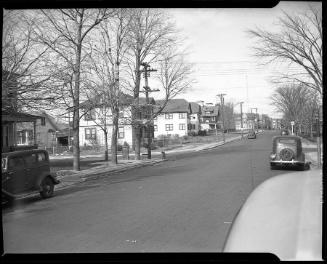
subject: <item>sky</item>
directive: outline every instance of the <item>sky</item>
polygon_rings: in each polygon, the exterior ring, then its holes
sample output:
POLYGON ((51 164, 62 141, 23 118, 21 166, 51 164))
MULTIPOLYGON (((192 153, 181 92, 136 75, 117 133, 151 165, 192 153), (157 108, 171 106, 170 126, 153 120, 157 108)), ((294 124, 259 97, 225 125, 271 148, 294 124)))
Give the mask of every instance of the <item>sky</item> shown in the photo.
POLYGON ((240 112, 240 107, 237 103, 243 101, 243 112, 250 112, 252 108, 257 108, 259 114, 267 114, 274 119, 282 117, 271 104, 270 97, 276 87, 270 81, 271 77, 279 71, 299 71, 296 66, 287 67, 280 64, 265 66, 259 65, 260 61, 253 56, 253 50, 254 40, 249 37, 246 31, 258 27, 274 31, 279 31, 278 20, 283 10, 293 15, 308 9, 309 5, 317 5, 321 7, 321 3, 295 2, 280 2, 276 7, 267 9, 261 8, 246 9, 242 8, 201 9, 179 8, 166 10, 171 16, 180 32, 185 39, 184 44, 188 51, 187 61, 194 65, 194 73, 192 77, 196 80, 189 91, 175 98, 184 98, 191 102, 202 100, 206 103, 214 103, 218 102, 217 94, 225 93, 225 102, 234 102, 234 112, 240 112))

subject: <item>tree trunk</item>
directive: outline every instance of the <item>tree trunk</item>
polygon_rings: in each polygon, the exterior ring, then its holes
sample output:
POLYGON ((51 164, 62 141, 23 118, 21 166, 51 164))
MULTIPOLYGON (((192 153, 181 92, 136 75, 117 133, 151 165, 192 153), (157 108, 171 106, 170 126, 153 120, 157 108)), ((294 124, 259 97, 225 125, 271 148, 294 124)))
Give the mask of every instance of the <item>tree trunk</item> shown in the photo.
POLYGON ((76 56, 74 73, 75 77, 74 94, 74 102, 73 107, 74 105, 73 126, 74 147, 73 150, 73 169, 79 171, 80 169, 80 156, 79 135, 79 124, 80 120, 79 115, 79 105, 80 83, 80 71, 81 51, 82 47, 81 34, 81 26, 79 26, 78 29, 78 42, 76 56))
MULTIPOLYGON (((133 113, 133 121, 140 119, 139 98, 140 83, 141 75, 139 68, 140 66, 139 55, 136 62, 136 76, 134 94, 134 101, 135 107, 133 113)), ((133 137, 134 135, 133 143, 135 151, 135 160, 140 160, 140 152, 141 138, 140 127, 138 123, 134 122, 133 123, 133 137)))
POLYGON ((111 146, 111 159, 114 164, 116 164, 118 163, 117 154, 117 142, 118 128, 118 124, 119 110, 117 109, 112 109, 113 117, 113 127, 112 131, 111 146))
POLYGON ((105 143, 105 161, 108 161, 109 160, 108 153, 108 134, 107 127, 104 131, 105 143))

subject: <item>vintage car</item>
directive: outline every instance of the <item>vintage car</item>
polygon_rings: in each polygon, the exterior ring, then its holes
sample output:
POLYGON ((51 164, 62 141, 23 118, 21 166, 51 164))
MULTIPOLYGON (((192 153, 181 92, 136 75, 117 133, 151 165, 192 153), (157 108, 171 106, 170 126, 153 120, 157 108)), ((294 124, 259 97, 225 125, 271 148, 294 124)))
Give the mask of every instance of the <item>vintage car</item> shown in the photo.
POLYGON ((224 244, 223 252, 235 252, 270 253, 274 254, 282 261, 323 261, 323 238, 322 225, 323 221, 322 196, 322 170, 308 170, 310 171, 292 172, 272 177, 259 185, 250 195, 240 209, 233 221, 224 244))
POLYGON ((48 152, 44 150, 35 149, 33 150, 17 151, 5 153, 2 153, 2 202, 26 197, 27 196, 39 192, 42 198, 48 198, 52 196, 54 192, 54 186, 60 182, 56 177, 56 175, 50 172, 50 165, 48 152))
POLYGON ((310 169, 310 162, 305 162, 305 155, 302 150, 302 145, 301 138, 296 136, 275 136, 272 142, 273 146, 272 147, 272 151, 270 155, 270 163, 271 169, 275 169, 278 167, 292 167, 300 169, 310 169))
POLYGON ((256 138, 256 134, 254 130, 250 130, 247 137, 249 139, 255 139, 256 138))

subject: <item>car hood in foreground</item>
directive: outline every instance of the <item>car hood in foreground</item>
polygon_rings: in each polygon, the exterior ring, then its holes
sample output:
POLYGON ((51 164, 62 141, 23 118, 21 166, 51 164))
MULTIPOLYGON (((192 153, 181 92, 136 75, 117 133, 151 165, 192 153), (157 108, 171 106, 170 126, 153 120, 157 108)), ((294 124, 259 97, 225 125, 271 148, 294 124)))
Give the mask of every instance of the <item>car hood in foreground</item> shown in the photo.
POLYGON ((322 260, 322 170, 312 170, 310 171, 289 173, 271 178, 264 182, 256 188, 248 198, 242 207, 232 226, 224 248, 224 252, 264 252, 273 253, 282 260, 322 260))

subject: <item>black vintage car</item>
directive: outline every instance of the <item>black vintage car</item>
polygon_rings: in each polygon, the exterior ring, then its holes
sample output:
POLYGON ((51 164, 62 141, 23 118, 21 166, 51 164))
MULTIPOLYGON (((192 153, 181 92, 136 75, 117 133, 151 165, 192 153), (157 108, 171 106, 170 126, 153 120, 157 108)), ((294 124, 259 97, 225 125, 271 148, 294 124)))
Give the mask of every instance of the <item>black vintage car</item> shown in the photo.
POLYGON ((42 198, 48 198, 52 196, 54 192, 54 185, 58 184, 60 180, 57 180, 56 175, 50 172, 50 165, 48 151, 43 150, 34 149, 36 150, 14 151, 15 152, 2 153, 2 201, 7 200, 6 201, 14 199, 23 198, 31 194, 39 192, 42 198))
POLYGON ((301 138, 296 136, 275 136, 273 139, 273 144, 272 151, 270 155, 270 163, 271 169, 275 169, 278 167, 292 167, 300 169, 308 169, 310 166, 310 162, 305 162, 305 155, 302 150, 302 145, 301 138))

